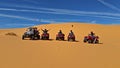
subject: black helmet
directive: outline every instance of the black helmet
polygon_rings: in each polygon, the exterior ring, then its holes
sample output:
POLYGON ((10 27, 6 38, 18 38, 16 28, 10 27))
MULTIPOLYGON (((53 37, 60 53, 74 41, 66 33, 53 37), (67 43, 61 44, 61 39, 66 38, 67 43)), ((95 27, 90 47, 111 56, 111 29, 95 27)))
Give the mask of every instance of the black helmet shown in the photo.
POLYGON ((93 31, 90 32, 93 33, 93 31))
POLYGON ((59 30, 60 33, 62 33, 62 30, 59 30))

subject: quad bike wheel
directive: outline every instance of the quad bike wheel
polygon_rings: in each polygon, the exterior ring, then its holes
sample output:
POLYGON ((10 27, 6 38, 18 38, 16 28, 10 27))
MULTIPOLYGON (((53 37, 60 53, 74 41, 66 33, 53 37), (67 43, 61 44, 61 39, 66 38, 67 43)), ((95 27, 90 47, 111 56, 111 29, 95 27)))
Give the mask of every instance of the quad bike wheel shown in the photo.
POLYGON ((22 37, 22 40, 24 40, 24 34, 22 37))

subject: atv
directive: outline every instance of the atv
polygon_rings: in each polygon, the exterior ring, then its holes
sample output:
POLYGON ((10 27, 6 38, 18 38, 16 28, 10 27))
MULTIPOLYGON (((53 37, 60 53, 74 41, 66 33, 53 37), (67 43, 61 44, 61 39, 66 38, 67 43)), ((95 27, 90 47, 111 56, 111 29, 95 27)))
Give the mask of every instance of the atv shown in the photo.
POLYGON ((29 35, 31 34, 24 34, 22 37, 23 41, 25 38, 30 38, 30 40, 39 40, 40 39, 40 35, 34 34, 29 35))
POLYGON ((44 33, 41 35, 41 39, 44 40, 49 40, 49 33, 44 33))
POLYGON ((31 40, 36 40, 40 39, 39 31, 35 32, 34 31, 35 28, 34 27, 30 27, 26 30, 29 30, 23 34, 22 37, 23 41, 25 38, 29 38, 31 40))
POLYGON ((57 34, 56 36, 56 40, 64 40, 64 36, 66 35, 63 34, 57 34))
POLYGON ((95 44, 99 43, 99 37, 97 36, 85 36, 83 42, 86 42, 84 43, 88 42, 89 43, 94 43, 92 44, 96 43, 95 44))
POLYGON ((75 41, 75 35, 68 35, 68 41, 75 41))

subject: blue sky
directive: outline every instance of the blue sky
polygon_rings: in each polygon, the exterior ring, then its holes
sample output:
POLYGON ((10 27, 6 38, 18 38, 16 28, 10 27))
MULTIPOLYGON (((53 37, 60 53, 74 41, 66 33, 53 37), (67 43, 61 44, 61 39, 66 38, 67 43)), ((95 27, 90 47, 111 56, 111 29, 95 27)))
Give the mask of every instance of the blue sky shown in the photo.
POLYGON ((1 0, 0 3, 0 28, 9 28, 24 27, 36 25, 40 24, 55 23, 72 22, 85 22, 89 23, 104 24, 120 24, 120 1, 118 0, 1 0))

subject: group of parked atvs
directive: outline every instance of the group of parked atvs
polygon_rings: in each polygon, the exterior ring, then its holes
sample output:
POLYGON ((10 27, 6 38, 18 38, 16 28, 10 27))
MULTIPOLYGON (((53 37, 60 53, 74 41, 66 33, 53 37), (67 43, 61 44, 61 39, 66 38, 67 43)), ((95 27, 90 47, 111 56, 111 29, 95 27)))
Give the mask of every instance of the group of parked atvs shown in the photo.
MULTIPOLYGON (((29 38, 31 40, 40 40, 38 39, 45 40, 49 40, 49 34, 48 31, 50 30, 44 29, 45 30, 41 29, 43 32, 43 33, 40 37, 39 30, 38 31, 36 27, 31 27, 29 28, 28 28, 26 32, 22 35, 22 39, 24 40, 25 38, 29 38)), ((99 37, 94 35, 94 34, 95 33, 91 32, 92 33, 87 36, 85 36, 83 42, 88 43, 99 43, 99 37)), ((56 40, 60 40, 64 41, 65 40, 65 36, 62 32, 61 29, 56 36, 56 40)), ((72 31, 71 29, 70 32, 67 38, 68 41, 76 41, 75 38, 75 36, 73 32, 72 31)))

